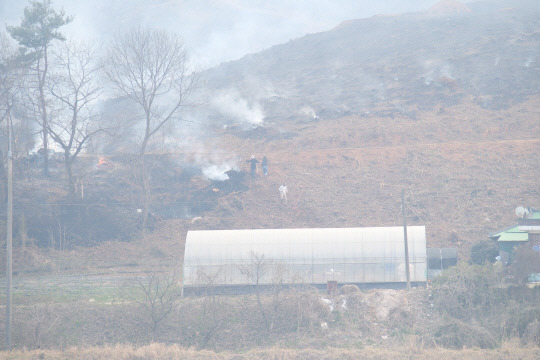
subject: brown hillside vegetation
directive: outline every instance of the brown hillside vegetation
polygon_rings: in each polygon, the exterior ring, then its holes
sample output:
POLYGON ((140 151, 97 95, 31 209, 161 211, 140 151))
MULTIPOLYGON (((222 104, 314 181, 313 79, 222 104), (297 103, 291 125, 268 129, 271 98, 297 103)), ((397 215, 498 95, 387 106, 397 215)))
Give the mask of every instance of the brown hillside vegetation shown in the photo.
MULTIPOLYGON (((471 101, 429 112, 417 111, 415 120, 397 115, 392 120, 375 115, 353 116, 329 120, 322 119, 290 124, 279 131, 293 136, 270 135, 272 127, 261 128, 261 133, 229 130, 212 139, 214 145, 234 154, 242 154, 245 159, 254 153, 260 160, 264 154, 270 159, 270 173, 266 178, 259 172, 255 180, 246 175, 242 183, 246 188, 242 191, 211 191, 221 183, 209 181, 199 175, 191 175, 188 182, 176 180, 173 175, 162 175, 159 186, 153 195, 153 210, 159 210, 162 203, 189 200, 194 207, 201 199, 206 210, 186 218, 158 217, 156 230, 140 243, 106 243, 94 249, 81 248, 82 254, 59 255, 56 268, 95 263, 105 266, 144 262, 142 255, 154 249, 161 249, 170 263, 178 266, 183 253, 183 242, 188 229, 221 229, 392 226, 401 224, 401 190, 405 189, 409 225, 426 225, 428 247, 457 247, 461 258, 467 259, 472 245, 485 239, 489 233, 513 224, 515 206, 533 206, 540 203, 540 193, 536 185, 540 166, 537 154, 540 149, 540 98, 535 97, 503 111, 492 111, 483 109, 471 101), (288 203, 280 203, 278 187, 285 182, 289 189, 288 203)), ((96 196, 122 202, 130 198, 130 172, 125 170, 119 157, 115 166, 88 178, 85 190, 89 199, 96 196)), ((48 202, 57 202, 64 191, 51 183, 63 184, 53 177, 48 186, 48 202)), ((41 180, 16 182, 16 190, 29 196, 41 180)), ((27 261, 14 262, 16 271, 35 266, 27 261)), ((240 160, 240 170, 248 171, 247 164, 240 160)), ((36 194, 27 205, 32 206, 33 200, 42 195, 36 194)), ((32 226, 32 219, 27 219, 27 227, 32 226)))
MULTIPOLYGON (((151 230, 140 243, 140 217, 135 211, 140 207, 142 196, 133 155, 123 153, 85 154, 76 165, 82 199, 73 202, 66 198, 64 173, 60 164, 51 178, 41 179, 37 168, 29 168, 20 162, 15 164, 15 232, 20 242, 30 241, 42 248, 70 250, 70 256, 18 254, 20 261, 14 262, 15 270, 103 266, 107 267, 146 262, 148 252, 162 253, 170 264, 180 264, 185 233, 190 229, 219 229, 377 226, 401 225, 400 193, 405 190, 410 225, 426 225, 428 247, 458 247, 461 259, 467 259, 470 247, 494 231, 513 224, 515 206, 539 206, 540 198, 538 187, 540 134, 540 96, 538 92, 538 63, 530 49, 536 49, 540 38, 535 30, 538 8, 532 0, 521 0, 507 11, 509 1, 502 0, 491 3, 466 3, 472 11, 435 19, 421 13, 382 18, 361 19, 327 32, 309 35, 204 72, 208 92, 229 91, 231 83, 246 100, 259 98, 266 117, 258 128, 246 128, 213 109, 200 132, 190 135, 190 144, 169 154, 150 154, 152 186, 150 209, 153 214, 151 230), (243 177, 227 182, 210 181, 201 175, 199 159, 218 166, 224 158, 232 159, 243 177), (270 158, 269 177, 249 178, 246 160, 252 154, 270 158), (281 204, 277 188, 284 182, 289 188, 289 202, 281 204), (111 166, 97 166, 100 156, 107 156, 111 166)), ((460 2, 442 2, 438 6, 455 5, 460 2)))
POLYGON ((400 224, 400 191, 405 188, 411 224, 426 225, 428 233, 428 247, 458 247, 462 256, 466 259, 470 245, 486 238, 487 234, 513 223, 513 209, 519 204, 540 204, 540 195, 535 185, 538 174, 538 160, 534 155, 540 148, 540 132, 538 99, 533 99, 496 114, 469 103, 440 109, 435 112, 418 112, 416 121, 397 116, 388 127, 390 120, 374 116, 315 121, 285 129, 298 135, 290 139, 269 141, 255 139, 249 142, 238 138, 233 134, 226 134, 220 139, 223 145, 247 156, 253 152, 260 158, 265 153, 271 161, 269 177, 248 181, 249 191, 220 198, 218 207, 192 226, 199 228, 222 229, 245 228, 387 226, 400 224), (284 181, 289 187, 289 202, 281 205, 277 189, 284 181), (242 204, 237 209, 231 203, 242 204))

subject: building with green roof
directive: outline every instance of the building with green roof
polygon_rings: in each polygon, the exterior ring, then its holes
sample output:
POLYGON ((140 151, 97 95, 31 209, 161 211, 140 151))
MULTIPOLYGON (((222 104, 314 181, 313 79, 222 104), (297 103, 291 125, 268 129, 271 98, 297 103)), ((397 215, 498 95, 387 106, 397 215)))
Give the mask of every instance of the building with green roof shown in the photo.
POLYGON ((507 262, 511 261, 514 247, 525 243, 530 242, 533 247, 533 250, 540 251, 540 211, 532 208, 524 208, 518 207, 516 210, 516 214, 519 218, 518 223, 500 231, 490 234, 489 238, 498 242, 499 254, 503 261, 507 262))

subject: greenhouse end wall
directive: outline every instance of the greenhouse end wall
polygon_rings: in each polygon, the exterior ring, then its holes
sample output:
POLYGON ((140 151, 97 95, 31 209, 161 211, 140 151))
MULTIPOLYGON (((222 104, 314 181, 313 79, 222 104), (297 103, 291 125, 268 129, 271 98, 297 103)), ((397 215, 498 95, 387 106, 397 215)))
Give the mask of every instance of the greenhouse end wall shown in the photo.
MULTIPOLYGON (((230 230, 206 231, 191 231, 187 234, 183 272, 183 288, 217 286, 237 286, 270 285, 275 283, 325 285, 329 281, 336 281, 341 284, 375 284, 406 283, 404 235, 403 226, 390 227, 352 228, 287 229, 230 230)), ((424 226, 408 226, 407 230, 410 276, 411 282, 422 283, 426 281, 427 266, 426 261, 426 239, 424 226)))

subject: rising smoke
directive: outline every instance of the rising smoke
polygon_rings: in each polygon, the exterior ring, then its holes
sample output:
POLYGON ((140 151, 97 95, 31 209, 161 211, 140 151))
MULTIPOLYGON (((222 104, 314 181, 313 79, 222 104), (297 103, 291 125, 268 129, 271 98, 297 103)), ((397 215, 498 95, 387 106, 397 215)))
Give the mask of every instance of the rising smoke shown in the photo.
POLYGON ((227 172, 231 170, 239 171, 238 164, 240 159, 235 155, 225 150, 215 150, 209 151, 202 147, 190 150, 195 150, 193 162, 196 167, 200 168, 203 176, 209 180, 220 181, 224 181, 229 179, 227 172))
POLYGON ((205 177, 210 180, 220 181, 224 181, 229 179, 229 175, 228 177, 227 172, 233 169, 232 165, 224 163, 223 164, 217 165, 211 165, 201 169, 204 176, 205 177))
POLYGON ((319 118, 316 113, 314 109, 310 106, 304 106, 300 108, 299 113, 303 115, 307 116, 313 119, 317 119, 319 118))
POLYGON ((245 98, 241 96, 237 90, 220 91, 213 99, 212 102, 213 107, 221 114, 231 122, 246 129, 262 126, 265 117, 262 108, 259 103, 249 101, 245 98))

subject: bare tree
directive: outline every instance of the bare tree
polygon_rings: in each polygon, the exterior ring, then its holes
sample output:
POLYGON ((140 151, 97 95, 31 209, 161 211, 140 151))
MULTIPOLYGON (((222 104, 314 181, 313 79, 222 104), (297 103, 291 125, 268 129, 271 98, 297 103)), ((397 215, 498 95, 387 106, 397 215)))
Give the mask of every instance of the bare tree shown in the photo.
POLYGON ((265 259, 264 254, 259 254, 252 251, 250 255, 249 263, 239 266, 239 271, 253 284, 255 292, 257 304, 263 318, 266 330, 270 333, 271 331, 271 325, 261 299, 262 295, 261 293, 262 291, 261 286, 263 282, 264 277, 267 276, 268 269, 270 265, 269 261, 265 259))
POLYGON ((61 316, 55 309, 54 305, 50 300, 43 304, 36 304, 20 308, 26 308, 24 313, 22 309, 17 309, 18 312, 17 317, 18 327, 20 327, 24 335, 24 343, 33 348, 37 348, 38 349, 45 346, 50 343, 60 320, 61 316))
POLYGON ((24 9, 24 15, 20 26, 8 26, 7 30, 10 34, 12 38, 19 42, 21 46, 21 52, 20 61, 24 61, 28 63, 34 75, 34 83, 32 87, 35 91, 31 98, 37 115, 36 120, 42 127, 43 147, 44 151, 43 172, 45 176, 49 176, 48 157, 48 109, 45 91, 49 67, 49 49, 54 40, 62 41, 66 38, 57 30, 62 26, 66 25, 72 21, 72 17, 66 17, 63 9, 58 12, 52 8, 52 0, 46 0, 38 1, 32 0, 29 5, 24 9))
POLYGON ((101 94, 101 89, 96 80, 99 68, 93 61, 97 55, 95 49, 91 46, 83 46, 68 42, 64 42, 57 51, 53 52, 53 57, 56 66, 51 70, 50 79, 47 90, 51 96, 54 110, 47 125, 48 132, 53 140, 63 149, 64 157, 64 163, 68 178, 68 189, 70 197, 75 194, 75 187, 72 168, 73 163, 87 142, 95 135, 103 130, 103 126, 99 122, 100 116, 95 113, 93 105, 101 94))
POLYGON ((202 316, 199 317, 200 323, 196 325, 205 330, 201 331, 203 337, 202 342, 205 345, 220 331, 223 325, 227 321, 226 314, 224 310, 224 306, 221 302, 222 299, 216 291, 217 286, 222 282, 223 272, 224 270, 221 266, 217 268, 210 268, 200 267, 197 271, 197 275, 198 283, 203 284, 203 292, 204 300, 202 310, 202 316), (208 302, 210 311, 207 311, 207 304, 208 302))
POLYGON ((125 96, 133 100, 139 107, 143 114, 144 130, 139 148, 142 191, 144 204, 143 209, 143 227, 145 231, 148 218, 149 195, 150 188, 144 160, 149 143, 153 136, 168 123, 180 120, 181 109, 189 104, 185 101, 196 85, 196 77, 192 74, 188 74, 188 65, 186 51, 181 38, 168 32, 140 27, 116 35, 113 39, 105 63, 105 71, 106 75, 120 96, 125 96))
POLYGON ((254 287, 257 304, 263 318, 266 329, 270 334, 274 327, 276 317, 278 313, 280 302, 280 294, 285 287, 285 283, 288 277, 288 271, 286 266, 282 263, 265 258, 264 254, 259 254, 252 251, 250 255, 249 263, 239 266, 239 271, 252 283, 254 287), (264 306, 262 300, 263 284, 270 291, 271 297, 271 311, 267 311, 264 306))
POLYGON ((181 288, 175 271, 171 276, 160 275, 155 269, 146 279, 142 279, 138 281, 139 288, 143 291, 143 298, 134 300, 142 307, 145 316, 148 318, 148 325, 152 333, 152 341, 157 341, 158 332, 163 322, 172 311, 175 303, 181 296, 181 288))

